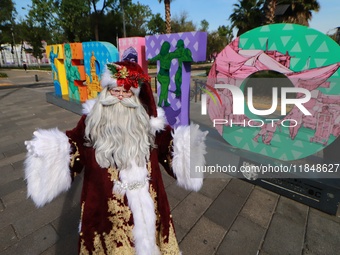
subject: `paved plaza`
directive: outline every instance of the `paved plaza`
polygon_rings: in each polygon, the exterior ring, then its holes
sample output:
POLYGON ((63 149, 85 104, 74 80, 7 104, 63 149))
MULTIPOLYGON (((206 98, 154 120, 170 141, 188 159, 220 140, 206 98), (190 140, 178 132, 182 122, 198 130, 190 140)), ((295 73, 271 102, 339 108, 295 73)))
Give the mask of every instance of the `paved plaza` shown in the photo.
MULTIPOLYGON (((163 177, 172 211, 178 241, 184 255, 331 255, 340 254, 340 218, 336 215, 330 215, 242 180, 222 175, 217 178, 206 178, 202 189, 198 192, 188 192, 178 187, 172 178, 163 171, 163 177)), ((63 131, 73 128, 81 116, 46 102, 46 93, 54 91, 50 73, 20 70, 14 71, 0 70, 9 74, 9 78, 0 78, 0 247, 0 255, 77 255, 77 235, 80 212, 79 199, 82 183, 82 174, 76 178, 70 190, 42 208, 37 209, 27 196, 23 170, 23 163, 26 153, 24 141, 31 139, 33 131, 39 128, 58 128, 63 131), (40 78, 36 82, 36 75, 40 78)), ((191 120, 199 124, 203 130, 209 130, 207 141, 207 162, 217 161, 217 152, 222 153, 225 143, 212 128, 208 118, 200 114, 200 103, 191 102, 191 120)))

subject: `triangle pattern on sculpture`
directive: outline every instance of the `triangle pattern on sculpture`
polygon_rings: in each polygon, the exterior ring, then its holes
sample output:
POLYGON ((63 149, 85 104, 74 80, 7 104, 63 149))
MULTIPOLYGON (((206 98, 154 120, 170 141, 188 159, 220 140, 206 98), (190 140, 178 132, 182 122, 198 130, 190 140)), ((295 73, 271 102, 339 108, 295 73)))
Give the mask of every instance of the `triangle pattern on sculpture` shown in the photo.
POLYGON ((273 147, 272 145, 271 149, 274 154, 278 149, 277 147, 273 147))
POLYGON ((301 52, 301 48, 299 42, 297 42, 293 47, 291 50, 293 52, 299 52, 300 53, 301 52))
POLYGON ((299 63, 301 59, 299 58, 292 58, 290 64, 291 68, 295 68, 295 66, 299 63))
POLYGON ((256 49, 256 47, 254 43, 248 48, 251 49, 256 49))
POLYGON ((284 30, 294 30, 294 28, 292 24, 287 24, 281 29, 284 30))
POLYGON ((293 150, 291 151, 293 156, 294 156, 295 159, 298 159, 302 153, 298 151, 293 150))
POLYGON ((264 48, 268 39, 267 37, 263 38, 258 38, 258 40, 260 44, 261 49, 264 48))
POLYGON ((277 50, 277 47, 275 43, 273 43, 267 48, 270 50, 277 50))
POLYGON ((317 67, 321 67, 324 66, 325 62, 326 64, 327 59, 318 59, 316 58, 314 59, 317 67))
POLYGON ((243 48, 248 41, 249 38, 240 38, 239 45, 240 48, 243 48))
POLYGON ((260 28, 260 32, 269 32, 270 31, 270 27, 267 25, 268 26, 263 26, 260 28))
POLYGON ((240 145, 241 140, 242 142, 242 137, 239 137, 235 136, 234 138, 238 145, 239 143, 240 145))
POLYGON ((286 46, 288 42, 289 42, 292 37, 293 36, 281 36, 281 41, 284 47, 285 46, 286 46))
POLYGON ((293 146, 295 147, 304 148, 304 147, 301 141, 297 141, 295 142, 294 142, 293 146))
POLYGON ((328 46, 327 45, 325 41, 319 46, 319 48, 315 51, 317 52, 321 52, 326 53, 324 52, 329 52, 328 46))
POLYGON ((268 155, 268 153, 266 149, 267 148, 263 148, 260 152, 260 154, 264 155, 268 155))
POLYGON ((316 35, 306 35, 306 41, 309 47, 310 46, 314 43, 315 39, 319 36, 316 35))
POLYGON ((281 155, 280 159, 283 160, 287 160, 287 155, 285 153, 281 155))
POLYGON ((246 143, 243 147, 243 149, 250 151, 250 148, 248 144, 246 143))
POLYGON ((280 144, 281 140, 281 139, 279 135, 274 135, 272 141, 279 142, 280 144))

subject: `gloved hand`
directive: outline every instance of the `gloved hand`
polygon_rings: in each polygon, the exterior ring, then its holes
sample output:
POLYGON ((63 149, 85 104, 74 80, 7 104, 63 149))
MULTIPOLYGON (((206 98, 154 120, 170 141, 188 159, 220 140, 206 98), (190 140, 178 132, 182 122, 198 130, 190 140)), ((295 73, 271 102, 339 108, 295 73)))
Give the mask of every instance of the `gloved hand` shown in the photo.
POLYGON ((28 141, 25 141, 24 143, 28 152, 28 154, 33 155, 31 156, 37 157, 41 156, 41 155, 37 149, 38 138, 40 134, 39 131, 35 131, 34 133, 33 131, 33 139, 28 141))
POLYGON ((23 142, 25 145, 29 155, 31 155, 35 157, 43 157, 43 155, 45 155, 47 151, 51 150, 51 148, 56 143, 53 141, 53 137, 51 137, 51 133, 50 130, 46 130, 40 129, 38 130, 33 132, 33 139, 28 141, 23 142))

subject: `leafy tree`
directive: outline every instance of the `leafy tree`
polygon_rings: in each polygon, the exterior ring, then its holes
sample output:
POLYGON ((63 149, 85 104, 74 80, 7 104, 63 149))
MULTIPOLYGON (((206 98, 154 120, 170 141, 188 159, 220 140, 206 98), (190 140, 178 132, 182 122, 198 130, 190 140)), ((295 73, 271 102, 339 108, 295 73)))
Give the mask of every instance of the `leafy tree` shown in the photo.
POLYGON ((232 28, 236 27, 238 30, 237 36, 238 36, 249 30, 262 25, 263 23, 264 16, 263 12, 263 8, 264 0, 238 0, 238 3, 233 5, 234 7, 233 12, 230 16, 229 18, 232 24, 232 28))
POLYGON ((43 57, 44 49, 42 43, 46 36, 44 36, 46 33, 45 28, 36 25, 31 21, 33 20, 26 20, 28 21, 20 24, 20 25, 23 32, 23 36, 28 44, 33 48, 23 49, 26 53, 31 53, 36 59, 40 59, 43 57))
POLYGON ((207 32, 209 28, 209 22, 207 20, 203 19, 201 22, 201 24, 199 30, 202 31, 207 32))
POLYGON ((327 32, 327 35, 340 45, 340 27, 335 27, 337 28, 331 29, 331 30, 327 32))
POLYGON ((15 32, 15 26, 14 19, 16 14, 16 10, 14 4, 12 0, 1 0, 0 3, 0 51, 3 51, 2 44, 6 43, 11 42, 13 48, 13 34, 11 34, 15 32))
POLYGON ((233 39, 233 33, 232 29, 228 26, 219 26, 217 30, 210 33, 208 33, 207 46, 207 52, 208 60, 213 61, 215 61, 216 58, 218 53, 228 45, 233 39))
POLYGON ((23 52, 25 52, 25 47, 24 43, 26 40, 26 34, 30 33, 30 32, 27 27, 26 22, 25 23, 22 19, 19 24, 18 22, 15 26, 15 30, 16 32, 15 39, 17 44, 21 44, 20 56, 20 60, 22 63, 23 52))
POLYGON ((309 26, 309 22, 312 18, 312 11, 317 12, 318 12, 320 8, 320 3, 316 0, 283 0, 278 2, 277 4, 289 4, 290 6, 290 11, 284 14, 280 19, 276 21, 280 22, 291 23, 299 24, 307 26, 309 26))
POLYGON ((56 6, 52 0, 32 0, 32 4, 29 11, 25 21, 21 23, 21 28, 25 39, 33 48, 29 50, 36 59, 41 59, 44 49, 42 45, 42 41, 44 40, 49 44, 54 42, 57 39, 56 32, 59 31, 58 26, 57 11, 56 6))
POLYGON ((188 13, 184 11, 178 16, 176 15, 171 22, 172 31, 173 33, 186 32, 194 31, 196 30, 196 26, 193 23, 193 21, 186 20, 188 19, 188 13))
POLYGON ((30 29, 35 29, 39 30, 39 33, 42 38, 48 42, 51 42, 55 40, 55 35, 56 31, 59 31, 59 28, 57 8, 53 0, 32 0, 32 5, 31 5, 27 16, 25 21, 30 29))
POLYGON ((91 32, 90 27, 90 22, 89 15, 91 11, 90 8, 90 4, 88 1, 78 0, 58 0, 54 3, 56 3, 58 18, 59 23, 63 30, 65 38, 66 39, 62 41, 73 42, 77 42, 86 41, 90 39, 91 32))
POLYGON ((166 31, 166 27, 165 23, 160 14, 160 13, 155 14, 157 15, 152 15, 152 16, 147 26, 148 26, 148 34, 164 34, 166 31))
POLYGON ((164 2, 165 10, 166 29, 166 33, 170 34, 172 30, 171 15, 170 3, 173 1, 170 0, 157 0, 160 2, 158 3, 164 2))
POLYGON ((219 35, 219 36, 224 37, 225 37, 227 42, 228 42, 228 45, 233 39, 233 31, 231 27, 222 25, 223 26, 219 26, 217 30, 219 35))
POLYGON ((267 24, 271 24, 275 23, 275 15, 277 0, 266 0, 264 7, 265 17, 265 23, 267 24))
POLYGON ((100 22, 99 25, 99 30, 98 30, 101 40, 104 41, 110 42, 115 45, 117 46, 118 44, 118 38, 124 36, 123 25, 122 13, 120 12, 120 8, 118 5, 117 8, 110 10, 103 18, 100 22))
POLYGON ((128 5, 125 7, 125 11, 127 23, 127 28, 129 32, 128 36, 142 36, 146 35, 148 28, 148 23, 150 19, 152 16, 152 12, 149 6, 145 5, 143 5, 139 2, 135 3, 137 4, 132 3, 128 5))
POLYGON ((266 15, 266 23, 269 24, 276 22, 283 23, 294 23, 303 25, 308 26, 309 22, 312 18, 312 12, 318 12, 320 8, 320 5, 317 0, 266 0, 264 6, 264 11, 266 15), (287 5, 287 9, 284 14, 279 15, 275 17, 275 10, 278 5, 287 5))
POLYGON ((108 9, 112 9, 116 7, 118 5, 118 1, 116 0, 104 0, 102 1, 102 5, 100 9, 97 6, 99 0, 87 0, 90 4, 94 11, 92 12, 91 17, 91 21, 93 25, 94 32, 94 36, 96 41, 99 41, 99 25, 102 19, 103 21, 105 14, 108 10, 108 9))
POLYGON ((11 0, 1 0, 0 3, 0 30, 3 32, 10 31, 11 27, 12 29, 14 19, 16 14, 16 12, 13 1, 11 0))

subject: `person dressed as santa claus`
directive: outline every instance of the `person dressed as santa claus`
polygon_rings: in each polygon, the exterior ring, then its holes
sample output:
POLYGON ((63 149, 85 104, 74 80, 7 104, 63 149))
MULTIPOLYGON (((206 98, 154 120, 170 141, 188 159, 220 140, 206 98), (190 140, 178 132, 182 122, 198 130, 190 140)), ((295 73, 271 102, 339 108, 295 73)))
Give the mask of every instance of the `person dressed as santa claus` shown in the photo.
POLYGON ((180 186, 190 190, 197 191, 201 188, 203 181, 202 175, 191 177, 194 170, 190 160, 199 166, 205 165, 205 139, 207 132, 200 131, 198 125, 180 126, 174 129, 166 124, 164 113, 161 108, 157 108, 148 77, 138 64, 126 61, 107 64, 101 79, 102 90, 97 99, 86 102, 83 106, 83 115, 75 128, 65 133, 57 129, 41 130, 35 131, 32 140, 25 142, 28 151, 24 166, 29 196, 39 208, 43 206, 61 193, 69 189, 76 174, 83 171, 84 177, 81 198, 81 220, 79 228, 79 254, 151 255, 162 254, 180 254, 168 201, 162 179, 159 162, 166 171, 175 178, 180 186))

